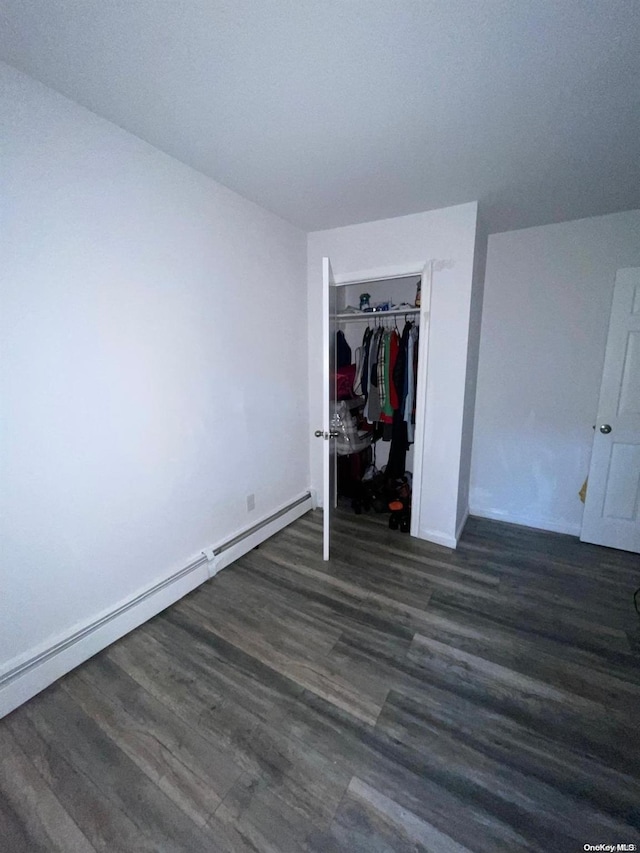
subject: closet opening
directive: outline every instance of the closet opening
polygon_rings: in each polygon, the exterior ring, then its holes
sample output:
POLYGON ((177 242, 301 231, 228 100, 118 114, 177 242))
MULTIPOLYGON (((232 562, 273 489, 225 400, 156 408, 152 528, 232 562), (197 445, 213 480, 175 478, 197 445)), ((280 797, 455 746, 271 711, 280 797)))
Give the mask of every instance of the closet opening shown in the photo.
POLYGON ((417 532, 417 522, 412 517, 420 503, 422 427, 418 394, 419 351, 424 353, 424 345, 420 346, 420 335, 428 333, 426 328, 420 329, 422 310, 422 275, 413 274, 389 278, 336 284, 335 343, 335 401, 331 424, 336 446, 336 495, 338 507, 357 516, 367 514, 374 515, 399 535, 417 532))

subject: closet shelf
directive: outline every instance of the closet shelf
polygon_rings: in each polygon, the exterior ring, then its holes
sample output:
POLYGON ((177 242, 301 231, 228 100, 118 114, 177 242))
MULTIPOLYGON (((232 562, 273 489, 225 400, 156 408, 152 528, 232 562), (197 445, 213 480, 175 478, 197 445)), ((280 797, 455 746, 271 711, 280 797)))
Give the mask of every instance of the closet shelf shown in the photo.
POLYGON ((420 314, 421 308, 412 308, 382 311, 360 312, 351 312, 339 313, 335 315, 335 320, 346 321, 353 321, 374 320, 378 318, 404 316, 420 314))

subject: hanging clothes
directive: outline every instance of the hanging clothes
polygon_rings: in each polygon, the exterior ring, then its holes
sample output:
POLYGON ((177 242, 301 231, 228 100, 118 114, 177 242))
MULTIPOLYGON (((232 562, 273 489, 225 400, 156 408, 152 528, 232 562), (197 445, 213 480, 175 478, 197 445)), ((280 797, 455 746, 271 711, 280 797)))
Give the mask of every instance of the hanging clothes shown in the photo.
POLYGON ((406 394, 403 412, 403 418, 407 425, 408 442, 413 444, 414 438, 415 412, 415 402, 417 378, 418 336, 418 330, 416 326, 412 326, 409 335, 407 349, 407 367, 405 381, 406 394))
POLYGON ((400 339, 397 330, 395 330, 385 332, 385 361, 383 381, 385 392, 382 407, 381 422, 392 424, 394 411, 398 408, 398 394, 394 383, 393 376, 396 365, 400 343, 400 339))
POLYGON ((363 396, 362 384, 363 376, 364 348, 362 346, 356 348, 355 357, 355 372, 352 390, 355 397, 363 396))
POLYGON ((351 365, 352 352, 350 347, 342 330, 338 330, 336 336, 336 366, 338 369, 351 365))
MULTIPOLYGON (((407 425, 415 423, 415 398, 418 330, 414 324, 407 320, 401 336, 397 328, 387 329, 380 327, 373 330, 367 328, 363 335, 361 351, 357 358, 356 377, 353 393, 365 396, 364 416, 370 424, 381 425, 383 439, 388 441, 392 438, 395 413, 399 410, 407 425)), ((408 440, 413 441, 413 432, 408 440)))
MULTIPOLYGON (((389 354, 388 345, 388 339, 386 331, 383 328, 381 331, 379 348, 378 352, 377 369, 377 380, 379 399, 381 412, 380 415, 384 412, 387 401, 387 376, 386 372, 387 368, 389 354)), ((380 416, 378 419, 381 420, 380 416)))
POLYGON ((407 436, 407 425, 404 420, 402 411, 398 408, 394 413, 393 423, 391 427, 391 440, 386 471, 388 479, 396 479, 404 476, 406 469, 406 454, 409 448, 409 444, 407 436))
MULTIPOLYGON (((360 346, 356 348, 349 389, 350 395, 362 399, 355 401, 359 413, 358 430, 371 441, 381 439, 389 443, 388 462, 379 474, 383 498, 379 498, 383 507, 377 511, 385 510, 392 496, 399 494, 398 488, 404 488, 403 506, 408 514, 411 494, 410 475, 406 470, 407 453, 414 442, 419 331, 415 324, 407 318, 401 333, 396 325, 392 328, 388 317, 373 316, 373 328, 368 323, 363 333, 360 346)), ((351 361, 351 349, 340 331, 336 339, 336 360, 338 365, 351 361)))
POLYGON ((369 386, 369 359, 370 345, 373 332, 368 326, 363 335, 362 347, 363 353, 361 387, 363 396, 367 399, 369 386))
POLYGON ((398 407, 404 414, 404 406, 407 390, 406 384, 407 360, 407 351, 409 336, 411 330, 413 326, 412 322, 406 320, 402 333, 395 367, 393 377, 398 396, 398 407))
POLYGON ((380 416, 382 412, 380 397, 379 372, 378 367, 379 359, 384 357, 382 340, 383 342, 384 329, 378 328, 372 336, 369 351, 369 383, 367 403, 365 407, 365 416, 370 423, 374 423, 380 420, 380 416))

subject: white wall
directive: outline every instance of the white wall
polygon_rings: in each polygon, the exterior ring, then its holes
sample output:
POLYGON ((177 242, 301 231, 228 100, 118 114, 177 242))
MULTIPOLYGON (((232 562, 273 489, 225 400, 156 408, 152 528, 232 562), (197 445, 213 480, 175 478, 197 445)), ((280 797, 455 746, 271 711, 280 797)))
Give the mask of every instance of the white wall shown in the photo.
MULTIPOLYGON (((435 274, 433 295, 427 395, 426 434, 423 468, 423 498, 419 533, 426 538, 451 544, 455 541, 460 469, 468 338, 477 208, 476 202, 440 210, 312 233, 308 236, 309 370, 311 429, 320 428, 322 407, 321 372, 321 258, 328 254, 336 278, 385 269, 389 275, 411 266, 418 268, 430 258, 453 259, 454 267, 435 274)), ((321 487, 321 441, 313 440, 311 446, 311 482, 316 489, 321 487)))
POLYGON ((257 521, 308 489, 306 236, 297 229, 6 65, 1 65, 0 122, 3 128, 2 275, 2 589, 0 596, 0 673, 184 566, 203 550, 257 521), (246 494, 256 494, 256 511, 247 514, 246 494))
POLYGON ((640 210, 493 235, 489 238, 475 418, 470 503, 471 513, 578 535, 584 507, 577 496, 588 470, 616 269, 640 264, 640 210))

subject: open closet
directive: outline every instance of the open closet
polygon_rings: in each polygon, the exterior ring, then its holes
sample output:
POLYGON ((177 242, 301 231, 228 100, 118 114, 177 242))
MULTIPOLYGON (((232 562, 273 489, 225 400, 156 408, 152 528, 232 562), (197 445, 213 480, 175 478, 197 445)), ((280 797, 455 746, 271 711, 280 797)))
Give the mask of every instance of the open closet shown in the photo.
POLYGON ((420 339, 421 294, 422 275, 405 276, 336 286, 335 313, 335 398, 330 427, 335 438, 336 458, 336 501, 357 514, 374 513, 386 516, 390 529, 405 533, 411 530, 420 339))
MULTIPOLYGON (((454 549, 467 518, 473 413, 482 292, 481 265, 474 275, 474 262, 477 236, 477 205, 470 204, 448 209, 341 228, 310 235, 308 243, 309 341, 310 406, 312 434, 316 436, 310 447, 311 483, 315 501, 323 510, 323 557, 331 558, 331 520, 338 496, 337 467, 348 464, 337 453, 340 430, 334 416, 345 390, 338 394, 337 335, 340 330, 351 351, 350 364, 356 364, 358 347, 362 347, 365 330, 379 324, 402 335, 408 321, 418 326, 414 441, 406 452, 403 471, 411 473, 410 518, 409 534, 389 530, 390 537, 414 537, 454 549), (369 294, 369 308, 387 302, 399 307, 390 311, 361 312, 360 295, 369 294), (420 309, 415 310, 417 280, 421 279, 420 309)), ((345 401, 356 409, 354 441, 370 442, 378 472, 395 459, 391 441, 384 441, 384 423, 377 441, 359 434, 370 432, 372 424, 364 424, 361 387, 352 383, 350 395, 345 401)), ((340 500, 356 521, 369 511, 362 507, 362 516, 356 516, 349 496, 340 500)), ((344 492, 345 472, 340 470, 340 492, 344 492)), ((376 523, 386 516, 377 514, 376 523)))

